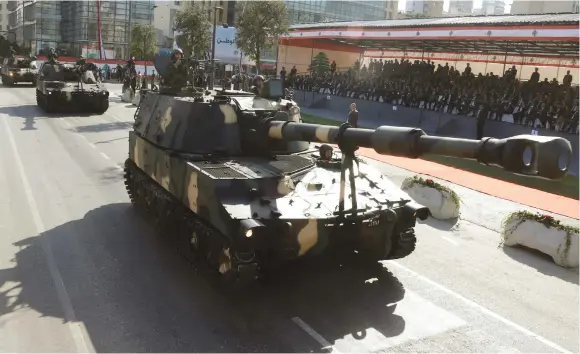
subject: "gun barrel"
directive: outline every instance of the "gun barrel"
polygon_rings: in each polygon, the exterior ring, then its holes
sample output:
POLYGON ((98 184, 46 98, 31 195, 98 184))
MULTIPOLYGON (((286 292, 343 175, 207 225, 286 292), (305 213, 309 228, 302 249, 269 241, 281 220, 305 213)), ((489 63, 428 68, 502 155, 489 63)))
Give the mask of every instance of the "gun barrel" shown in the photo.
POLYGON ((488 138, 477 140, 432 136, 427 135, 423 130, 417 128, 403 127, 381 126, 376 129, 347 128, 340 132, 342 128, 315 124, 299 123, 288 121, 269 121, 268 136, 274 139, 281 139, 289 141, 305 141, 371 148, 380 154, 411 158, 417 158, 425 154, 430 154, 468 159, 475 159, 482 163, 500 166, 506 170, 514 173, 551 179, 563 178, 566 174, 570 165, 572 157, 572 149, 571 144, 568 140, 558 137, 522 135, 502 139, 488 138))

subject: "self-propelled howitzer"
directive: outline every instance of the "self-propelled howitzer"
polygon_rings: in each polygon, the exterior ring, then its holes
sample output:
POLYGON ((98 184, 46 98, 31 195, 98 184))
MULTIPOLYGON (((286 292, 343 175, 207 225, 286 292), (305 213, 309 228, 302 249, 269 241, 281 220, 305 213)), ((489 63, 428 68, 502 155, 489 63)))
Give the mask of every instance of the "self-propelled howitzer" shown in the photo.
POLYGON ((174 238, 183 254, 190 260, 207 266, 223 279, 254 279, 260 269, 285 261, 318 254, 325 250, 356 250, 365 260, 401 259, 414 251, 416 240, 414 228, 417 219, 428 218, 429 210, 412 199, 375 169, 353 155, 357 147, 369 147, 382 154, 413 157, 426 153, 477 159, 483 162, 499 164, 509 171, 558 179, 565 174, 571 155, 571 145, 563 139, 531 136, 522 136, 499 140, 486 138, 480 141, 427 136, 422 130, 412 128, 380 127, 374 130, 353 128, 346 124, 339 127, 300 123, 300 110, 294 102, 285 98, 279 81, 271 80, 264 85, 261 95, 225 90, 191 94, 165 94, 163 90, 146 93, 135 114, 134 130, 129 133, 129 157, 126 163, 126 183, 129 196, 136 207, 152 216, 164 234, 174 238), (311 142, 324 143, 318 149, 311 142), (562 168, 556 163, 561 155, 562 168))

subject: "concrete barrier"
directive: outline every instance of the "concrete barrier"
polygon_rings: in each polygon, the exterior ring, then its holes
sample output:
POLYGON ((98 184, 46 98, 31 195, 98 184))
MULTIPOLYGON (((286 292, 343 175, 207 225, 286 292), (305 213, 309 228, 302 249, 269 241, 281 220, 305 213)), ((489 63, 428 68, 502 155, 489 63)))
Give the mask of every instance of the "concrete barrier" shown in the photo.
MULTIPOLYGON (((476 118, 432 111, 389 104, 304 91, 294 90, 294 100, 300 105, 303 112, 339 121, 346 121, 350 104, 355 102, 359 111, 359 125, 374 128, 381 125, 404 126, 421 128, 428 134, 452 137, 476 139, 476 118)), ((511 136, 531 133, 531 127, 509 123, 487 120, 484 129, 484 136, 498 138, 505 138, 511 136)), ((571 142, 573 153, 573 157, 569 172, 575 176, 579 176, 579 135, 557 132, 537 128, 539 135, 554 136, 565 138, 571 142)))

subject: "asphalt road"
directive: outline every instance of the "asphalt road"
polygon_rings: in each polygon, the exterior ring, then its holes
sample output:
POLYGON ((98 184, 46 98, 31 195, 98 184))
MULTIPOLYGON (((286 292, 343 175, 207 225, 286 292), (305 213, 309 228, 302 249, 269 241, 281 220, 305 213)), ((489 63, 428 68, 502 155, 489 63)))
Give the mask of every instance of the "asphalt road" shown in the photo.
MULTIPOLYGON (((431 221, 418 225, 419 240, 416 252, 401 261, 385 263, 385 268, 359 270, 333 263, 304 266, 285 272, 269 287, 234 300, 219 296, 134 212, 124 189, 121 166, 127 156, 127 136, 134 110, 117 97, 120 85, 109 85, 113 91, 110 110, 102 116, 47 116, 36 106, 33 87, 0 87, 0 352, 63 352, 86 351, 111 352, 408 352, 579 352, 579 316, 578 273, 557 267, 550 260, 518 250, 498 250, 498 227, 505 212, 520 206, 458 187, 461 198, 470 206, 464 217, 457 225, 431 221)), ((383 172, 398 182, 411 173, 381 164, 383 172)))

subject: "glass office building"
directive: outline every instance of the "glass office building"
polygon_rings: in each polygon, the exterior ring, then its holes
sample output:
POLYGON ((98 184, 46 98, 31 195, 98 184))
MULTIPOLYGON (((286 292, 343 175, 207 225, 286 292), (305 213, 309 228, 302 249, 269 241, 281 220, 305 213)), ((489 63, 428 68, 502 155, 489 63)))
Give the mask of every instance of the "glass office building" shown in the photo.
MULTIPOLYGON (((83 55, 90 58, 98 58, 99 50, 97 1, 82 0, 78 1, 29 1, 20 1, 9 16, 10 29, 16 33, 17 41, 22 43, 34 53, 43 55, 49 47, 59 48, 61 56, 78 56, 83 55)), ((107 59, 127 59, 130 54, 130 28, 136 24, 152 25, 154 0, 145 1, 100 1, 100 16, 102 40, 107 59)))
POLYGON ((290 24, 299 24, 346 21, 369 20, 383 20, 387 18, 387 0, 379 1, 336 1, 314 0, 296 0, 292 1, 286 1, 289 10, 290 24))

